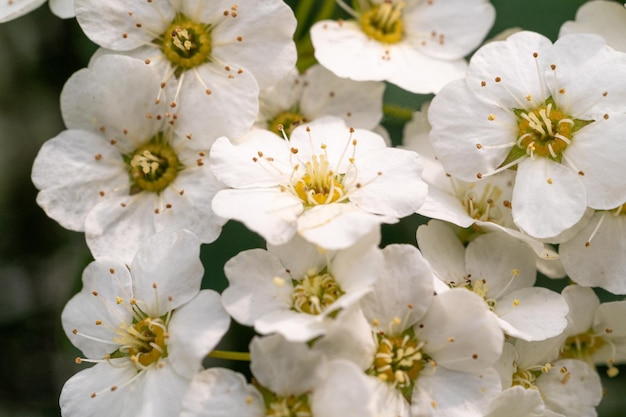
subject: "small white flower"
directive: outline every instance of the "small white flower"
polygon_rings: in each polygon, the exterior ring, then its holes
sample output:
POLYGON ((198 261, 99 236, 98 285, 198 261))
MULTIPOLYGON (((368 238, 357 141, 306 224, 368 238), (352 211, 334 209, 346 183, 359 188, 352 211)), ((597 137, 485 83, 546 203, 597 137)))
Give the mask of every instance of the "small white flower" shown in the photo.
POLYGON ((226 263, 224 269, 230 285, 223 293, 223 304, 231 316, 240 323, 252 326, 261 334, 280 333, 289 341, 307 341, 324 334, 343 317, 345 310, 355 305, 371 289, 371 285, 383 272, 383 257, 377 246, 380 233, 374 233, 347 249, 339 251, 325 251, 297 236, 286 244, 279 246, 268 245, 268 250, 256 249, 241 252, 226 263))
POLYGON ((296 69, 273 86, 261 91, 259 112, 255 126, 259 128, 271 130, 278 134, 282 135, 278 126, 282 125, 288 136, 297 125, 325 116, 338 116, 345 120, 347 124, 356 128, 373 129, 377 126, 382 117, 382 100, 385 87, 383 82, 358 82, 338 77, 320 65, 315 65, 299 76, 296 69))
POLYGON ((365 130, 348 128, 342 119, 325 117, 295 129, 289 140, 283 140, 266 130, 254 130, 237 142, 232 143, 226 138, 217 139, 211 150, 209 164, 215 176, 233 189, 219 191, 213 200, 213 210, 220 216, 242 221, 246 226, 260 234, 272 245, 284 244, 297 233, 312 243, 327 249, 342 249, 348 247, 383 223, 394 223, 399 218, 414 213, 424 200, 427 188, 421 178, 422 164, 417 153, 388 147, 381 136, 365 130))
POLYGON ((623 5, 612 1, 596 0, 583 3, 578 10, 574 21, 567 21, 560 27, 559 37, 573 33, 592 33, 600 35, 605 38, 608 45, 622 52, 626 52, 626 9, 623 5))
MULTIPOLYGON (((20 17, 34 10, 43 4, 47 0, 5 0, 0 3, 0 24, 20 17)), ((74 0, 50 0, 49 5, 52 12, 59 17, 64 18, 69 18, 74 17, 74 0)))
POLYGON ((89 68, 79 71, 68 80, 61 95, 61 109, 68 129, 44 144, 34 162, 32 179, 39 192, 37 202, 48 215, 70 230, 85 231, 87 243, 95 257, 110 256, 129 262, 139 246, 157 231, 188 229, 197 234, 204 243, 212 242, 219 236, 224 220, 211 212, 211 199, 215 192, 224 187, 210 172, 204 161, 214 137, 209 130, 195 136, 187 133, 187 117, 170 113, 166 104, 155 104, 151 97, 150 84, 158 80, 158 76, 140 61, 128 57, 108 55, 95 60, 89 68))
POLYGON ((337 2, 355 19, 346 21, 332 21, 326 20, 315 23, 311 29, 311 39, 315 49, 315 56, 321 64, 339 76, 361 81, 368 80, 386 80, 414 93, 425 93, 436 92, 449 81, 463 77, 467 64, 463 58, 480 44, 493 24, 495 17, 495 8, 486 0, 456 1, 452 2, 409 0, 369 0, 359 2, 356 10, 351 9, 342 1, 337 2))
POLYGON ((623 162, 626 158, 626 142, 621 139, 626 126, 626 86, 618 75, 626 71, 626 55, 609 48, 600 36, 579 34, 564 36, 553 45, 547 38, 533 32, 521 32, 510 36, 506 41, 488 43, 477 51, 471 60, 466 79, 451 82, 433 99, 429 111, 429 119, 433 128, 430 137, 437 156, 449 174, 466 181, 475 181, 513 167, 517 168, 512 200, 512 214, 515 225, 535 238, 553 238, 580 221, 588 207, 596 209, 611 209, 626 201, 626 186, 622 180, 623 162))
POLYGON ((559 246, 559 253, 566 271, 572 280, 581 285, 592 287, 600 287, 615 294, 626 294, 626 259, 623 255, 626 251, 626 212, 623 204, 616 209, 609 211, 596 211, 591 219, 584 228, 580 229, 576 235, 559 246))
POLYGON ((204 270, 199 258, 199 240, 191 232, 156 234, 135 256, 130 266, 112 259, 98 259, 87 267, 83 275, 83 289, 66 304, 61 317, 64 330, 74 345, 83 351, 86 358, 79 358, 77 362, 96 362, 95 366, 81 371, 68 380, 63 388, 60 399, 63 416, 113 416, 128 417, 138 415, 167 416, 178 415, 181 398, 194 374, 202 368, 202 360, 217 344, 229 327, 230 319, 221 306, 219 294, 209 290, 199 291, 204 270))
POLYGON ((561 295, 546 288, 533 287, 536 278, 535 255, 527 245, 503 233, 494 232, 480 235, 470 242, 466 249, 448 225, 442 222, 434 220, 418 228, 417 239, 419 246, 438 278, 451 288, 466 288, 483 298, 492 312, 496 315, 501 327, 506 334, 530 341, 542 340, 559 335, 566 327, 568 306, 561 295))
POLYGON ((130 3, 125 0, 83 0, 76 4, 76 17, 86 35, 96 43, 106 48, 140 58, 163 75, 152 85, 154 98, 161 99, 159 90, 169 82, 176 85, 176 95, 168 98, 171 106, 176 107, 181 114, 194 113, 193 134, 200 134, 203 129, 225 128, 219 135, 242 135, 252 124, 257 114, 259 88, 269 87, 288 73, 295 64, 296 52, 292 37, 296 24, 293 12, 282 0, 265 0, 261 6, 256 0, 221 1, 179 0, 146 1, 130 3))

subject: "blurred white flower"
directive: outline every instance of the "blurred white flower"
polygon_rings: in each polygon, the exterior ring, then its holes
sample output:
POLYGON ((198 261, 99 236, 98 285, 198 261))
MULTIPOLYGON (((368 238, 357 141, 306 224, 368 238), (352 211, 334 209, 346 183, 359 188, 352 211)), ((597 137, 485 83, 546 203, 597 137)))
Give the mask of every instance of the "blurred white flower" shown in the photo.
POLYGON ((463 77, 468 63, 463 59, 482 42, 495 20, 495 8, 486 0, 423 1, 419 0, 368 0, 358 2, 355 10, 349 7, 342 1, 337 1, 355 20, 335 21, 326 20, 315 23, 311 29, 311 39, 315 49, 315 56, 321 64, 339 76, 361 81, 372 80, 385 80, 413 93, 435 93, 449 81, 463 77))
POLYGON ((65 332, 74 345, 80 349, 87 358, 78 358, 77 362, 93 362, 95 366, 81 371, 69 379, 64 386, 59 400, 63 416, 113 416, 127 417, 139 415, 170 416, 178 414, 182 397, 192 377, 202 369, 202 359, 215 347, 229 327, 230 319, 221 306, 219 293, 209 290, 199 291, 204 270, 198 256, 200 243, 194 234, 186 232, 157 234, 140 249, 129 266, 122 262, 111 259, 95 260, 84 270, 82 290, 69 301, 63 311, 61 318, 65 332))
POLYGON ((427 191, 427 185, 421 180, 422 164, 418 155, 414 152, 387 147, 382 137, 370 131, 348 128, 343 120, 332 117, 324 117, 295 129, 289 140, 280 139, 274 134, 264 130, 253 130, 242 139, 232 142, 225 138, 217 139, 211 150, 209 164, 212 171, 217 178, 232 188, 218 192, 213 200, 213 210, 220 216, 242 221, 248 228, 257 232, 273 245, 285 244, 297 233, 310 242, 327 249, 345 249, 383 223, 395 223, 398 218, 414 213, 423 202, 427 191))
MULTIPOLYGON (((46 0, 7 0, 0 2, 0 24, 20 17, 32 11, 42 5, 46 0)), ((69 18, 74 17, 74 0, 50 0, 49 5, 52 12, 59 17, 64 18, 69 18)))
POLYGON ((197 234, 204 243, 212 242, 219 236, 224 220, 211 212, 211 197, 224 186, 215 179, 203 162, 214 138, 210 130, 198 135, 187 134, 187 120, 194 115, 179 116, 168 112, 166 104, 154 104, 150 85, 158 80, 157 74, 140 61, 129 57, 108 55, 93 61, 91 67, 77 72, 67 82, 61 95, 62 113, 68 129, 44 144, 34 162, 32 179, 39 192, 37 202, 48 215, 70 230, 85 231, 87 242, 94 256, 110 256, 129 262, 140 245, 157 231, 188 229, 197 234))
POLYGON ((466 79, 450 82, 433 100, 429 109, 429 120, 432 126, 430 138, 437 156, 448 173, 464 181, 476 181, 515 166, 517 170, 511 203, 514 223, 523 231, 536 238, 553 238, 580 221, 588 207, 596 209, 611 209, 626 201, 626 184, 622 181, 623 161, 626 157, 626 142, 621 139, 626 126, 626 86, 618 74, 626 71, 626 55, 609 48, 600 36, 579 34, 564 36, 553 45, 547 38, 533 32, 521 32, 510 36, 506 41, 488 43, 476 52, 471 60, 466 79))
POLYGON ((591 33, 600 35, 605 38, 608 45, 622 52, 626 52, 626 8, 622 4, 612 1, 596 0, 583 3, 578 10, 574 21, 567 21, 560 27, 559 37, 573 33, 591 33))

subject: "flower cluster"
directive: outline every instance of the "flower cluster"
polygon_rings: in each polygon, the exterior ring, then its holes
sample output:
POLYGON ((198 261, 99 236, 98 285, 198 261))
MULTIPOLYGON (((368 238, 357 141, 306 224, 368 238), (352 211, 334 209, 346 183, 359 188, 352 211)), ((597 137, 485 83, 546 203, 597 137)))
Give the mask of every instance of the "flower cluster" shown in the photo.
MULTIPOLYGON (((626 181, 622 178, 626 149, 626 50, 623 39, 626 9, 617 3, 599 0, 584 5, 554 43, 539 33, 520 31, 482 45, 495 20, 495 8, 486 0, 333 0, 320 1, 322 12, 342 8, 311 21, 309 36, 316 64, 305 66, 294 11, 282 0, 201 1, 197 0, 121 1, 75 0, 71 6, 51 0, 51 8, 71 9, 86 36, 100 47, 89 64, 68 79, 59 100, 67 129, 44 144, 34 162, 31 179, 39 191, 37 202, 48 216, 67 229, 82 232, 95 260, 83 271, 83 289, 68 302, 61 317, 66 336, 83 354, 76 362, 96 364, 69 378, 59 396, 62 416, 276 416, 287 417, 466 416, 594 416, 603 395, 598 364, 613 378, 626 358, 626 300, 601 302, 591 287, 626 295, 626 181), (237 220, 266 240, 267 246, 240 252, 223 265, 229 286, 221 293, 202 288, 201 244, 216 242, 226 221, 237 220), (406 122, 402 146, 381 127, 385 81, 413 93, 435 93, 434 98, 406 122), (381 227, 416 213, 430 219, 412 232, 418 245, 393 243, 381 248, 381 227), (256 331, 246 353, 216 350, 232 319, 256 331), (209 356, 250 360, 251 379, 226 368, 202 366, 209 356), (561 292, 535 285, 538 275, 571 280, 561 292)), ((0 22, 19 16, 42 3, 15 0, 0 5, 0 22)))

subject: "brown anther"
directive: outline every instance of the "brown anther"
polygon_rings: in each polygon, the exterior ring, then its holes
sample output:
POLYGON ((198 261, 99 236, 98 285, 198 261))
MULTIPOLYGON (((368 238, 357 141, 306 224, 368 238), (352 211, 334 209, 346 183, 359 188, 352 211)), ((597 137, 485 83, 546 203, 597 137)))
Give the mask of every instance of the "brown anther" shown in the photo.
POLYGON ((236 40, 240 42, 244 41, 243 40, 243 37, 241 36, 237 36, 236 40))
POLYGON ((550 66, 552 70, 556 70, 556 65, 555 64, 551 64, 550 66))
POLYGON ((144 63, 147 65, 149 65, 151 62, 151 60, 149 59, 145 59, 144 63))
POLYGON ((167 208, 165 209, 171 209, 172 207, 172 205, 168 203, 165 207, 167 208))
POLYGON ((128 34, 127 33, 123 33, 122 36, 124 39, 128 38, 128 34))
POLYGON ((495 82, 499 82, 497 83, 501 82, 501 76, 500 78, 499 76, 495 78, 495 82))
POLYGON ((487 85, 486 81, 481 81, 481 86, 484 87, 487 85))
POLYGON ((155 208, 154 211, 155 214, 159 214, 160 212, 161 211, 157 208, 155 208))
POLYGON ((96 154, 95 156, 94 154, 94 159, 98 161, 100 161, 102 158, 102 154, 96 154))
POLYGON ((483 148, 481 144, 480 143, 476 143, 476 147, 477 149, 481 149, 483 148))
POLYGON ((98 292, 96 291, 92 291, 92 295, 94 296, 98 296, 98 292))
POLYGON ((534 58, 537 58, 538 57, 538 53, 536 52, 534 52, 533 55, 534 58))

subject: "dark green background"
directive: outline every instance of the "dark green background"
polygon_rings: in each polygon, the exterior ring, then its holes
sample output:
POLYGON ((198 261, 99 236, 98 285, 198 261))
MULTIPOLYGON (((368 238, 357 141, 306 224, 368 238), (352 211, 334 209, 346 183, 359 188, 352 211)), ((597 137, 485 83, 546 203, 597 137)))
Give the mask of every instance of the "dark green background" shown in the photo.
MULTIPOLYGON (((58 395, 65 380, 83 367, 74 364, 74 357, 80 354, 66 339, 60 326, 60 313, 67 300, 80 289, 80 273, 91 259, 82 234, 66 231, 49 219, 35 203, 36 191, 30 181, 30 171, 33 159, 42 143, 60 132, 64 128, 60 117, 58 99, 63 84, 73 72, 85 66, 95 47, 84 36, 74 20, 62 21, 51 14, 46 5, 29 15, 8 23, 0 24, 0 377, 0 416, 59 416, 58 395)), ((555 40, 562 22, 573 18, 581 0, 493 0, 498 12, 496 22, 490 37, 511 26, 537 31, 555 40)), ((206 270, 204 287, 222 290, 227 284, 222 271, 224 263, 241 250, 263 246, 263 240, 239 224, 230 222, 225 227, 220 238, 211 245, 203 245, 202 257, 206 270)), ((622 375, 611 380, 604 378, 606 394, 598 412, 601 417, 622 416, 625 406, 626 378, 622 375)), ((415 243, 415 229, 424 220, 413 215, 396 225, 383 227, 383 244, 394 242, 415 243)), ((416 96, 389 86, 385 100, 414 109, 431 96, 416 96)), ((224 343, 225 348, 244 349, 252 333, 247 329, 234 325, 224 343)), ((386 120, 385 124, 397 144, 402 126, 398 121, 386 120)), ((542 280, 544 284, 560 288, 565 283, 542 280)), ((236 369, 246 372, 245 365, 238 364, 236 369)), ((298 0, 287 2, 297 8, 298 0)))

